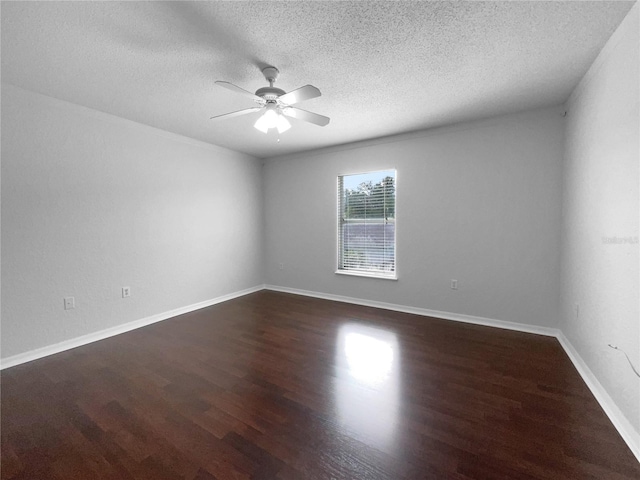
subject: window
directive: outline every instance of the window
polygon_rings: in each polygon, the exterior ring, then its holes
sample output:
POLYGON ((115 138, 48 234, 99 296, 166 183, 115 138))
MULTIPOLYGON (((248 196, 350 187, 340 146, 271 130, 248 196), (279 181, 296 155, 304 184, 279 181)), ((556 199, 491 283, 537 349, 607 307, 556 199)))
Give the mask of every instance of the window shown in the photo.
POLYGON ((375 172, 338 176, 338 268, 336 272, 396 279, 395 242, 396 170, 386 170, 375 172))

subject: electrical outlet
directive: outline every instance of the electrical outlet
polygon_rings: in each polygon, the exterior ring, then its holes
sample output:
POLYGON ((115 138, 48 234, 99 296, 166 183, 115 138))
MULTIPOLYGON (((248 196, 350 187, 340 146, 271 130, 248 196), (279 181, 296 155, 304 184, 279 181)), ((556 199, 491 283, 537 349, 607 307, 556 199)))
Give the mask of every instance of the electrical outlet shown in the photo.
POLYGON ((279 270, 284 270, 284 263, 279 263, 279 270))
POLYGON ((130 287, 122 287, 122 298, 125 298, 130 297, 131 294, 130 287))
POLYGON ((451 282, 451 289, 457 290, 458 288, 458 281, 456 279, 452 279, 451 282))
POLYGON ((74 309, 75 307, 75 301, 74 297, 65 297, 64 300, 64 309, 67 310, 74 309))

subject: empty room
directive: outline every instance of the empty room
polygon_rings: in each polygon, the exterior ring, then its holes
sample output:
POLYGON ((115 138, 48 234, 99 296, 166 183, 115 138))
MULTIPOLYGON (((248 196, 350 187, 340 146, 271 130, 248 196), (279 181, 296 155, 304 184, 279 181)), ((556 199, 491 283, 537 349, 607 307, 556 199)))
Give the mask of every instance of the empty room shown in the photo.
POLYGON ((1 429, 1 479, 367 480, 440 479, 467 480, 627 480, 640 478, 640 73, 640 7, 636 1, 199 1, 165 2, 1 1, 1 11, 1 429))

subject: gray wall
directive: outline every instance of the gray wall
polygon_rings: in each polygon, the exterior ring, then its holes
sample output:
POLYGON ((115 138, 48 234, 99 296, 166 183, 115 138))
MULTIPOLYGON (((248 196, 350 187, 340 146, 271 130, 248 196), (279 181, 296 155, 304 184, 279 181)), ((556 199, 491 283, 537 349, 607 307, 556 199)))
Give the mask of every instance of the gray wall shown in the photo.
POLYGON ((7 357, 262 284, 262 217, 261 164, 257 159, 12 87, 2 84, 2 358, 7 357), (75 296, 76 310, 65 311, 62 304, 65 296, 75 296), (131 286, 132 297, 121 299, 121 286, 131 286))
POLYGON ((551 108, 425 132, 267 160, 264 169, 266 247, 265 254, 266 284, 377 301, 540 326, 556 326, 559 314, 561 183, 563 144, 562 108, 551 108), (337 175, 397 168, 397 281, 336 275, 336 249, 337 175), (459 290, 450 290, 450 279, 458 279, 459 290))
POLYGON ((263 161, 264 168, 253 158, 5 85, 2 92, 2 359, 18 354, 267 283, 271 285, 546 327, 559 327, 634 430, 640 433, 640 386, 622 354, 607 347, 608 342, 624 348, 636 365, 640 365, 639 257, 638 248, 639 165, 638 8, 636 4, 567 102, 568 117, 557 107, 263 161), (388 168, 398 169, 397 281, 336 275, 336 176, 388 168), (64 311, 62 297, 75 296, 76 310, 64 311), (122 300, 120 288, 130 285, 133 297, 122 300), (448 288, 452 277, 460 282, 457 292, 448 288))
POLYGON ((590 369, 635 429, 637 446, 640 446, 640 380, 634 374, 623 354, 608 347, 608 342, 625 349, 638 369, 640 364, 639 257, 639 149, 640 145, 639 102, 639 13, 637 3, 611 38, 567 103, 568 115, 567 119, 563 193, 562 276, 562 314, 559 326, 590 369))

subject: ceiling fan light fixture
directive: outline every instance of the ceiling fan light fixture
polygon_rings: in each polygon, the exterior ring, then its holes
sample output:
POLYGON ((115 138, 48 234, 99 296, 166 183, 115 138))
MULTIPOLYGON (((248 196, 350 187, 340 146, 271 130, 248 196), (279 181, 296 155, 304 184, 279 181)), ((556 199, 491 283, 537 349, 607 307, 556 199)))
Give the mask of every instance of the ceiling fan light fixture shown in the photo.
POLYGON ((258 119, 254 125, 256 129, 266 134, 270 128, 277 128, 278 132, 283 133, 292 127, 285 117, 278 112, 276 107, 271 105, 267 105, 267 111, 258 119))
POLYGON ((264 78, 269 82, 269 86, 260 88, 253 93, 226 81, 215 81, 216 84, 229 90, 233 91, 253 100, 258 106, 211 117, 211 119, 228 118, 244 115, 264 110, 263 115, 255 122, 254 127, 266 135, 271 128, 275 128, 280 134, 290 129, 291 125, 285 116, 293 118, 320 126, 325 126, 329 124, 330 118, 291 106, 294 104, 321 96, 320 90, 312 85, 305 85, 288 93, 281 89, 274 87, 274 83, 277 79, 279 72, 276 67, 267 67, 263 69, 264 78))
POLYGON ((266 112, 258 119, 254 125, 255 128, 264 133, 267 133, 270 128, 276 128, 277 116, 278 116, 274 109, 267 107, 266 112))
POLYGON ((276 126, 277 129, 280 134, 290 129, 291 125, 289 121, 281 114, 280 113, 277 117, 277 121, 276 126))
POLYGON ((267 133, 269 128, 266 121, 265 120, 265 115, 263 115, 255 122, 254 127, 258 130, 264 133, 267 133))

